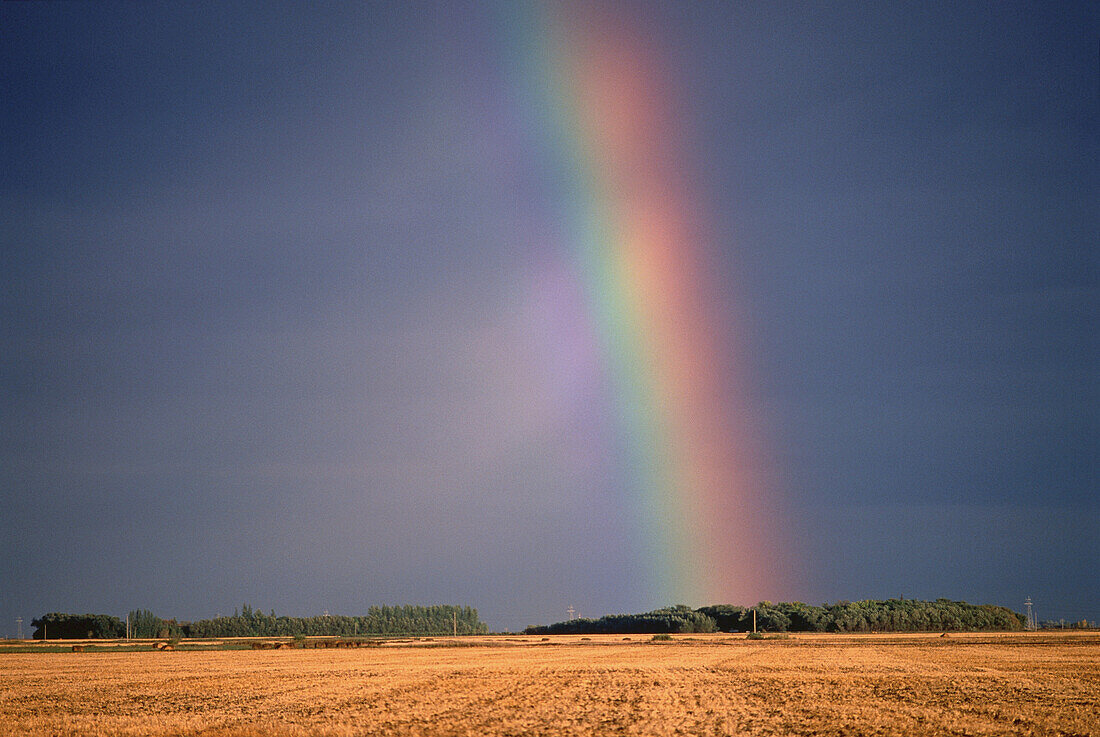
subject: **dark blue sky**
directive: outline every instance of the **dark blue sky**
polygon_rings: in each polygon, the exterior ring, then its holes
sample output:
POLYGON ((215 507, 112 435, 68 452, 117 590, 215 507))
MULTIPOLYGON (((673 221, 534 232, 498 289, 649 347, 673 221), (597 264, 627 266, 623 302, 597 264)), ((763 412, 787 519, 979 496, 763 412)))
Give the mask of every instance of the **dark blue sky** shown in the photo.
MULTIPOLYGON (((570 603, 586 616, 661 606, 641 586, 647 563, 630 544, 618 489, 585 487, 572 460, 576 446, 539 377, 541 354, 529 336, 540 273, 520 224, 542 206, 523 184, 532 160, 511 85, 510 14, 486 4, 1 3, 0 14, 0 549, 0 635, 46 611, 153 611, 187 619, 229 612, 242 602, 288 614, 355 613, 379 603, 470 603, 495 629, 563 619, 570 603)), ((739 309, 736 342, 749 347, 751 403, 783 497, 788 541, 799 541, 789 585, 766 595, 812 602, 881 597, 955 598, 1020 607, 1030 595, 1040 616, 1100 619, 1097 358, 1100 114, 1096 4, 863 4, 608 4, 649 37, 674 85, 690 165, 714 239, 716 278, 739 309)))

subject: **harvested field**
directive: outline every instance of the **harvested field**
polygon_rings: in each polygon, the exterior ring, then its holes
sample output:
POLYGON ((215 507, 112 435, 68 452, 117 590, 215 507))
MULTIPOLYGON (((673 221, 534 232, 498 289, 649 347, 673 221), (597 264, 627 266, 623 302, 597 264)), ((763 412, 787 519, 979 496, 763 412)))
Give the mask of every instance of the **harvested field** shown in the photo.
POLYGON ((737 635, 675 636, 671 642, 654 642, 645 637, 517 637, 464 640, 406 641, 394 646, 350 649, 280 649, 189 652, 70 652, 8 653, 0 645, 0 733, 24 735, 201 735, 205 736, 415 734, 671 735, 675 734, 1100 735, 1100 637, 1096 634, 1016 634, 796 636, 785 640, 748 641, 737 635))

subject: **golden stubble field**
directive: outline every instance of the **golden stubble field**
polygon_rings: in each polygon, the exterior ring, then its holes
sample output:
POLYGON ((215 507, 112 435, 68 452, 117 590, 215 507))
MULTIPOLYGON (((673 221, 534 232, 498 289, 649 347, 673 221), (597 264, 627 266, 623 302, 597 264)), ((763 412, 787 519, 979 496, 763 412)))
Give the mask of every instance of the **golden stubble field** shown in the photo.
POLYGON ((801 734, 824 735, 1100 735, 1100 637, 1095 633, 927 635, 798 635, 786 640, 749 641, 734 635, 677 636, 670 642, 650 642, 648 637, 477 638, 476 645, 451 647, 440 641, 358 649, 170 652, 5 653, 0 647, 0 733, 22 735, 199 735, 219 737, 262 735, 668 735, 801 734))

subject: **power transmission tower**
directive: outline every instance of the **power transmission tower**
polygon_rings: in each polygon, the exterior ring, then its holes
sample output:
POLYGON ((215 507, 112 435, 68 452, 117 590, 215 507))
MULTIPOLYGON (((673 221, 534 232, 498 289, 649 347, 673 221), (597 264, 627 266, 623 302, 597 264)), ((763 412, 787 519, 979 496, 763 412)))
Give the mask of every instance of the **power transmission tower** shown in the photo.
POLYGON ((576 612, 573 606, 571 605, 567 608, 567 612, 569 616, 569 620, 573 620, 575 617, 576 612))
POLYGON ((1035 620, 1032 609, 1032 602, 1029 596, 1025 601, 1027 623, 1026 628, 1029 630, 1033 630, 1037 629, 1035 620))

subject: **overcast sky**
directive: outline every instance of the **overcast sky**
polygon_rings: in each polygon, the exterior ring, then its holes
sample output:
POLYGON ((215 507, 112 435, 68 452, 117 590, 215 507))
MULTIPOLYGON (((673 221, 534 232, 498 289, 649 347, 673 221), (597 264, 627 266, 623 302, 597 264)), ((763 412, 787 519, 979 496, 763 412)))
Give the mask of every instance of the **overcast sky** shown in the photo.
MULTIPOLYGON (((489 3, 34 3, 0 3, 0 585, 0 635, 47 611, 122 613, 140 607, 185 620, 228 613, 243 602, 282 614, 363 613, 372 603, 472 604, 495 630, 560 620, 570 605, 587 616, 665 606, 645 584, 655 562, 638 553, 616 475, 586 472, 576 457, 593 450, 561 415, 574 398, 556 396, 534 327, 584 307, 548 305, 546 254, 535 257, 522 223, 547 209, 536 188, 519 186, 538 163, 515 96, 516 15, 489 3)), ((1021 606, 1030 595, 1040 618, 1100 618, 1100 534, 1097 317, 1100 190, 1099 12, 1095 3, 725 3, 607 4, 641 35, 674 88, 676 117, 722 300, 738 312, 717 326, 746 351, 743 382, 772 474, 792 570, 763 597, 812 602, 900 596, 1021 606)))

